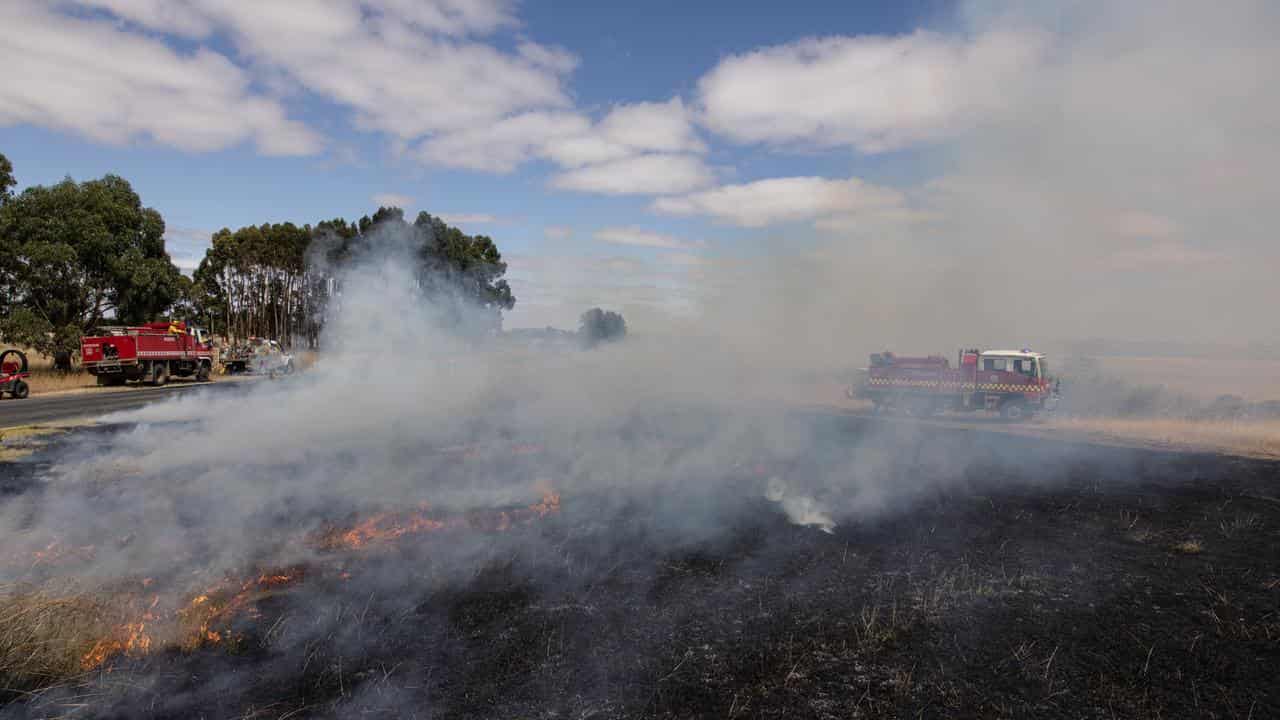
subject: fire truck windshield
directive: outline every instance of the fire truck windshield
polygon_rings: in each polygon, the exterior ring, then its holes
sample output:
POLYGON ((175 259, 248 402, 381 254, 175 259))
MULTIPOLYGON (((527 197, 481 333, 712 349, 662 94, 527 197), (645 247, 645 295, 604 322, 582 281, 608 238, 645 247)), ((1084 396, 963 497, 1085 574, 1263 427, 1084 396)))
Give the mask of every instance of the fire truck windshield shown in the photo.
POLYGON ((1036 362, 1036 358, 1022 358, 1014 361, 1012 369, 1021 374, 1033 378, 1037 377, 1036 362))

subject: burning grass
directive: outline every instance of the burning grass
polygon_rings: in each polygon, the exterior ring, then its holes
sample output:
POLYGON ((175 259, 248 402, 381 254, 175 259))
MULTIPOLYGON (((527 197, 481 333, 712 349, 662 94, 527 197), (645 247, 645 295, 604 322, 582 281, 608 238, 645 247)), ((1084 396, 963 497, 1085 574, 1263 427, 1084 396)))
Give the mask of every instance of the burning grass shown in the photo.
MULTIPOLYGON (((213 578, 182 565, 168 578, 122 580, 87 590, 44 584, 10 588, 16 609, 41 596, 51 609, 32 635, 25 615, 8 613, 0 633, 25 642, 5 655, 10 698, 33 716, 54 715, 69 696, 96 715, 178 718, 272 716, 405 717, 415 708, 450 717, 1099 717, 1272 716, 1280 706, 1270 667, 1280 659, 1273 531, 1280 523, 1280 506, 1263 496, 1274 483, 1277 465, 1236 459, 1140 453, 1143 462, 1081 461, 1052 484, 1020 478, 999 462, 974 468, 972 483, 925 492, 899 511, 842 521, 830 533, 796 525, 767 496, 730 497, 778 469, 745 463, 744 481, 720 478, 714 503, 743 502, 709 532, 674 539, 666 507, 704 499, 693 480, 656 498, 580 489, 565 504, 553 490, 530 504, 460 512, 429 505, 366 508, 358 515, 297 523, 296 542, 306 552, 264 551, 264 557, 301 557, 213 578), (1176 542, 1206 537, 1197 553, 1174 556, 1176 542), (22 659, 46 648, 55 659, 21 667, 22 659)), ((54 574, 105 553, 68 543, 42 548, 37 568, 54 574)), ((932 431, 949 458, 963 455, 971 434, 932 431)), ((1044 443, 1038 438, 1001 438, 999 443, 1044 443)), ((929 464, 915 463, 910 473, 931 473, 929 464)), ((1104 449, 1128 460, 1136 450, 1104 449)), ((459 447, 460 459, 485 453, 459 447)))
MULTIPOLYGON (((242 577, 229 576, 200 590, 185 590, 148 578, 117 581, 94 589, 75 588, 51 580, 40 585, 24 584, 0 589, 0 689, 21 693, 37 692, 75 680, 88 672, 110 668, 113 659, 143 657, 158 652, 194 652, 211 646, 237 648, 242 638, 241 628, 261 619, 260 604, 289 591, 306 581, 345 582, 352 576, 343 566, 350 553, 383 549, 424 534, 451 531, 503 532, 560 511, 560 495, 548 489, 540 500, 526 507, 454 514, 438 513, 423 505, 414 511, 378 513, 346 527, 335 526, 308 536, 305 542, 332 562, 256 570, 242 577)), ((54 540, 30 558, 30 569, 93 561, 95 547, 71 547, 54 540)))

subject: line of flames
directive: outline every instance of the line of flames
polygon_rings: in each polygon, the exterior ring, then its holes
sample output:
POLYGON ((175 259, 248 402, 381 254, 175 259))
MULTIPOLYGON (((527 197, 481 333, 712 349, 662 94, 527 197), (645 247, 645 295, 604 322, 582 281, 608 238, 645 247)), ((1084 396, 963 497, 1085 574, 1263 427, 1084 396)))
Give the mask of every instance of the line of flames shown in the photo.
MULTIPOLYGON (((259 618, 257 603, 272 592, 293 586, 305 579, 309 570, 301 565, 257 574, 243 581, 229 578, 167 612, 160 609, 161 595, 151 593, 149 603, 128 613, 132 617, 93 645, 82 657, 81 665, 84 670, 99 668, 115 656, 141 656, 165 644, 154 641, 156 636, 179 636, 178 646, 187 651, 224 642, 231 638, 228 628, 233 620, 243 617, 259 618), (157 624, 162 626, 160 633, 154 630, 157 624)), ((471 528, 500 531, 547 516, 560 510, 560 494, 548 490, 539 502, 520 509, 433 518, 427 505, 411 513, 391 512, 375 515, 348 529, 323 534, 309 541, 323 550, 364 550, 378 543, 387 543, 407 536, 449 529, 471 528)), ((131 604, 139 605, 144 593, 132 595, 131 604)), ((141 581, 144 589, 153 584, 150 578, 141 581)), ((350 574, 343 572, 337 576, 344 581, 350 574)))

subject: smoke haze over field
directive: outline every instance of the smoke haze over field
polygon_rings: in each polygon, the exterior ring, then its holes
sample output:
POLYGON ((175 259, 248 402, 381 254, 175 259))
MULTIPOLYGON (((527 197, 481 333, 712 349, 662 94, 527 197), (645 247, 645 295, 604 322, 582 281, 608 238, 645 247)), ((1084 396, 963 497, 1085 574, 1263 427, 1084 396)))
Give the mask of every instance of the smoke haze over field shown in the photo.
MULTIPOLYGON (((195 493, 168 508, 176 523, 197 502, 237 508, 195 524, 221 538, 211 543, 233 568, 261 550, 255 533, 275 527, 279 502, 304 516, 353 503, 412 504, 428 490, 432 502, 474 507, 529 498, 546 479, 436 473, 425 449, 503 438, 530 438, 577 451, 557 485, 620 488, 643 495, 672 478, 721 474, 757 451, 786 458, 819 442, 760 406, 784 371, 843 368, 884 347, 933 352, 971 344, 1036 344, 1078 335, 1159 336, 1221 341, 1254 339, 1275 330, 1269 316, 1276 304, 1273 185, 1265 174, 1280 160, 1271 134, 1280 104, 1262 69, 1280 66, 1271 35, 1280 11, 1268 3, 1235 2, 1227 6, 1089 3, 1041 12, 989 3, 968 6, 969 67, 947 79, 982 86, 947 90, 955 108, 921 111, 935 126, 938 178, 910 191, 804 182, 808 211, 830 233, 816 248, 773 247, 765 257, 703 270, 698 319, 642 326, 628 342, 589 353, 540 355, 466 344, 437 329, 432 308, 421 301, 399 238, 388 238, 347 277, 318 371, 297 382, 227 401, 188 398, 122 417, 141 424, 110 451, 59 467, 50 494, 31 501, 42 505, 64 486, 77 494, 124 469, 144 479, 138 500, 78 521, 91 502, 37 509, 15 501, 4 507, 5 528, 71 528, 85 545, 137 523, 180 538, 182 525, 155 524, 146 483, 180 477, 178 491, 195 493), (1001 68, 998 93, 984 84, 986 62, 1001 68), (186 423, 161 431, 155 422, 186 423)), ((682 206, 732 214, 722 198, 750 197, 753 189, 743 186, 686 198, 682 206)), ((761 73, 789 50, 757 58, 728 58, 710 79, 749 59, 761 73)), ((119 564, 134 571, 172 559, 139 557, 131 548, 119 564)), ((767 143, 788 118, 770 118, 752 138, 767 143)), ((795 51, 798 62, 819 65, 835 49, 795 51)), ((877 494, 887 475, 871 473, 852 485, 877 494)), ((751 212, 788 213, 785 194, 751 212)), ((861 135, 818 139, 829 146, 872 142, 861 135)), ((703 99, 714 118, 720 96, 707 80, 703 99)))
MULTIPOLYGON (((945 41, 921 35, 898 63, 934 74, 941 86, 919 88, 902 110, 936 125, 934 146, 922 152, 932 179, 903 189, 750 183, 694 197, 692 206, 725 222, 750 225, 760 212, 814 219, 823 234, 812 248, 783 234, 762 260, 708 265, 700 299, 710 327, 722 328, 750 357, 768 353, 792 366, 861 362, 867 352, 889 347, 907 352, 950 352, 963 345, 1035 345, 1058 350, 1063 341, 1090 337, 1239 344, 1280 342, 1272 308, 1280 304, 1280 250, 1274 170, 1280 163, 1280 91, 1271 77, 1280 60, 1273 36, 1280 27, 1280 9, 1273 3, 1244 0, 1213 4, 1153 1, 1125 3, 968 3, 960 17, 970 54, 954 60, 959 70, 929 65, 927 53, 945 41)), ((751 64, 753 82, 834 71, 843 57, 870 57, 874 48, 814 49, 795 45, 726 60, 710 75, 712 116, 722 118, 734 66, 751 64)), ((825 112, 852 127, 873 123, 856 111, 860 82, 854 73, 844 94, 795 97, 798 108, 770 115, 752 139, 815 143, 840 153, 850 140, 807 131, 803 114, 825 112)), ((656 207, 691 212, 689 205, 660 201, 656 207)))

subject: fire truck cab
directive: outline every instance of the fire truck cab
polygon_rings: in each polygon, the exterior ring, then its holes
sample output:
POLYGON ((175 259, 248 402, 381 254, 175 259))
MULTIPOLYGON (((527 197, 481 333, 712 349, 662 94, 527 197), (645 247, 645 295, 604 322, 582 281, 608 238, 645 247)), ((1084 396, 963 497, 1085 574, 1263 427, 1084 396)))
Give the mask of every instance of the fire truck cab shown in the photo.
POLYGON ((1039 352, 1008 350, 988 350, 980 352, 976 360, 979 364, 979 372, 985 373, 1002 372, 1010 372, 1029 378, 1039 379, 1047 376, 1044 370, 1045 362, 1045 355, 1039 352))

